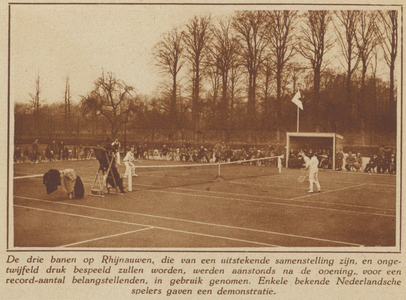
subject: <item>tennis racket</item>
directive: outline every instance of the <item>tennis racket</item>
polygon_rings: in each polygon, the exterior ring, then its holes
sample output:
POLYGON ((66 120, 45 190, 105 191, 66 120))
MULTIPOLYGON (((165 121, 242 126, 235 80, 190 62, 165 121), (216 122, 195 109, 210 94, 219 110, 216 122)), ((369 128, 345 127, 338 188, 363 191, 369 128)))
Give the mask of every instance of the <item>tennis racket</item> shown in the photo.
POLYGON ((308 173, 306 169, 302 169, 301 174, 297 179, 300 183, 304 182, 307 177, 308 177, 308 173))

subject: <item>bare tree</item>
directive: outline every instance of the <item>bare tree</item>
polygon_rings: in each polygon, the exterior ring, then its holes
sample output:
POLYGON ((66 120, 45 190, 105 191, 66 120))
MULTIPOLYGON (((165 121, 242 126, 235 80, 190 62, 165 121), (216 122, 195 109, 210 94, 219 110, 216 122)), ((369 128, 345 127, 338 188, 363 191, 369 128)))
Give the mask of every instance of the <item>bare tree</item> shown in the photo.
POLYGON ((237 52, 238 42, 232 34, 231 31, 231 20, 223 21, 219 20, 219 27, 212 27, 212 32, 213 38, 211 46, 209 47, 210 51, 210 64, 215 66, 221 79, 221 99, 219 107, 220 115, 220 127, 224 129, 227 127, 227 121, 229 117, 229 103, 228 90, 230 71, 237 58, 237 52))
POLYGON ((366 87, 365 80, 366 82, 366 75, 368 66, 373 56, 373 52, 379 42, 377 31, 376 20, 378 15, 376 11, 360 11, 358 16, 359 18, 356 34, 356 42, 361 63, 362 63, 361 76, 361 84, 358 107, 357 111, 360 117, 361 125, 362 139, 364 145, 364 133, 366 112, 365 110, 367 98, 366 87))
POLYGON ((266 22, 267 38, 269 42, 269 58, 273 61, 276 81, 276 101, 275 105, 276 113, 276 119, 278 125, 280 122, 280 116, 282 109, 282 81, 284 69, 289 61, 295 53, 294 40, 294 32, 298 11, 286 11, 267 11, 266 17, 266 22))
POLYGON ((195 140, 197 137, 196 133, 199 127, 200 99, 200 89, 204 71, 202 69, 207 58, 208 47, 211 38, 210 31, 211 17, 203 17, 199 18, 196 16, 186 25, 186 29, 183 33, 183 38, 186 49, 186 57, 191 66, 192 76, 192 121, 194 125, 195 135, 195 140))
POLYGON ((30 94, 31 99, 30 102, 32 105, 34 117, 34 128, 38 135, 39 123, 39 119, 41 103, 42 101, 40 97, 41 93, 40 82, 40 76, 38 75, 35 81, 35 92, 30 94))
POLYGON ((171 94, 170 111, 170 115, 172 126, 177 126, 177 110, 178 112, 177 103, 178 75, 184 63, 184 49, 182 39, 182 33, 177 28, 173 28, 172 30, 168 32, 163 36, 161 41, 154 47, 154 54, 157 61, 157 65, 162 69, 164 73, 171 75, 172 83, 171 94))
POLYGON ((362 90, 365 86, 365 81, 367 69, 370 62, 373 56, 373 51, 378 44, 379 44, 379 40, 377 34, 377 27, 376 20, 378 15, 376 11, 360 11, 358 16, 359 18, 357 29, 355 37, 359 55, 360 59, 362 63, 362 70, 361 74, 362 76, 361 80, 362 84, 362 90))
POLYGON ((304 24, 300 29, 300 37, 298 38, 297 49, 298 51, 304 58, 309 60, 313 71, 313 113, 317 122, 319 119, 320 85, 321 81, 321 75, 324 56, 333 46, 334 42, 331 38, 326 38, 328 26, 332 19, 331 15, 329 11, 309 11, 304 16, 305 19, 304 24))
POLYGON ((377 126, 378 112, 378 107, 377 86, 377 78, 378 58, 378 52, 376 48, 373 50, 373 54, 374 60, 372 64, 372 71, 373 91, 373 102, 374 100, 373 112, 374 112, 371 124, 370 123, 371 129, 371 133, 373 133, 372 137, 370 138, 376 140, 376 134, 378 130, 377 126))
POLYGON ((246 68, 248 75, 248 128, 251 129, 254 127, 256 116, 256 97, 257 79, 265 56, 264 53, 269 42, 266 36, 265 27, 266 29, 266 12, 262 11, 237 11, 233 19, 233 23, 232 24, 234 29, 237 33, 237 38, 239 42, 239 54, 242 59, 242 65, 246 68))
POLYGON ((345 11, 336 11, 334 12, 336 16, 344 31, 340 30, 339 26, 335 24, 335 27, 338 34, 338 41, 342 51, 346 64, 346 98, 347 106, 349 109, 347 113, 348 122, 347 123, 350 129, 352 126, 352 117, 355 112, 355 106, 352 97, 352 91, 351 80, 352 74, 356 71, 360 58, 359 54, 357 50, 356 38, 357 28, 359 20, 359 11, 343 10, 345 11))
POLYGON ((114 139, 123 125, 126 124, 129 113, 136 111, 135 95, 133 95, 134 88, 117 79, 113 73, 109 72, 105 76, 104 72, 95 82, 95 88, 86 96, 82 96, 82 103, 83 113, 87 113, 92 111, 98 115, 104 116, 108 121, 110 125, 112 138, 114 139))
POLYGON ((230 124, 230 128, 234 128, 235 122, 235 115, 236 117, 235 109, 237 105, 240 101, 240 96, 242 93, 242 83, 243 72, 242 67, 239 63, 237 58, 235 57, 231 64, 229 77, 228 92, 229 97, 230 101, 229 105, 230 111, 229 116, 230 124))
MULTIPOLYGON (((380 39, 381 43, 384 53, 384 58, 386 62, 390 69, 389 111, 390 115, 396 117, 396 110, 395 87, 395 79, 394 75, 395 67, 395 63, 397 55, 398 45, 398 11, 391 10, 389 11, 379 11, 380 19, 383 26, 380 32, 380 39)), ((396 128, 396 119, 392 127, 396 128)))
POLYGON ((276 73, 274 69, 274 64, 268 55, 263 62, 263 67, 261 71, 261 85, 263 97, 262 101, 263 113, 263 128, 271 129, 271 125, 275 125, 277 116, 276 111, 273 106, 271 94, 275 89, 274 78, 276 73))
MULTIPOLYGON (((218 67, 219 66, 213 65, 215 64, 211 64, 207 67, 207 71, 206 71, 209 82, 211 86, 211 90, 208 94, 209 98, 208 101, 209 101, 208 105, 210 109, 210 113, 208 113, 212 116, 210 118, 213 123, 217 120, 217 115, 216 113, 218 105, 218 101, 220 90, 221 73, 218 67)), ((220 124, 222 121, 222 117, 220 117, 220 124)))
POLYGON ((69 131, 68 132, 68 136, 70 135, 71 129, 71 101, 70 88, 69 79, 68 75, 66 79, 65 94, 65 107, 64 105, 65 111, 65 115, 64 113, 65 121, 65 130, 69 131))
POLYGON ((302 65, 302 64, 295 62, 294 63, 290 63, 287 67, 287 70, 290 72, 289 77, 291 77, 292 81, 292 88, 291 93, 293 94, 292 97, 296 92, 298 88, 299 90, 300 83, 305 71, 309 69, 308 67, 302 65))

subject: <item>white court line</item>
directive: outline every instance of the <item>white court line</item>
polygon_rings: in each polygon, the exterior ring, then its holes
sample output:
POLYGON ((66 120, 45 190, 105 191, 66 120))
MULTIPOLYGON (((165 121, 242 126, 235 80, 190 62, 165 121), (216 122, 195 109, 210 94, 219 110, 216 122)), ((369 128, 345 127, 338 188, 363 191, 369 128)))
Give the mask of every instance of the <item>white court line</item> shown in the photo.
POLYGON ((31 175, 33 174, 29 172, 25 172, 14 170, 14 173, 22 174, 31 175))
MULTIPOLYGON (((309 197, 319 193, 314 193, 307 195, 294 198, 284 198, 261 196, 248 195, 242 194, 238 194, 222 192, 214 192, 217 193, 221 193, 239 195, 244 196, 257 197, 271 199, 275 199, 287 201, 297 201, 313 203, 321 203, 325 204, 343 206, 360 208, 375 209, 379 209, 381 208, 343 204, 335 204, 327 202, 314 201, 296 200, 309 197)), ((364 214, 369 214, 382 216, 389 217, 395 217, 395 215, 382 214, 374 213, 358 212, 345 210, 333 209, 308 206, 301 206, 299 207, 308 208, 321 209, 339 211, 350 212, 364 214)), ((213 198, 227 199, 232 200, 248 202, 262 203, 267 204, 283 205, 300 206, 298 205, 278 203, 273 203, 260 201, 235 198, 219 197, 214 196, 213 198)), ((357 186, 346 187, 341 189, 333 190, 322 192, 324 194, 331 192, 333 192, 351 188, 354 187, 366 185, 369 185, 369 182, 364 184, 356 185, 357 186)), ((206 195, 199 195, 180 193, 170 192, 166 192, 169 193, 196 196, 211 197, 206 195)), ((193 191, 197 191, 199 190, 186 189, 182 188, 170 187, 165 187, 168 188, 181 189, 193 191)), ((153 185, 139 184, 133 184, 134 185, 142 186, 157 187, 153 185)), ((396 209, 392 209, 388 208, 387 210, 396 211, 396 209)), ((31 177, 37 176, 43 176, 41 175, 32 175, 31 177)), ((153 190, 159 192, 165 192, 163 191, 153 190)))
MULTIPOLYGON (((334 203, 321 201, 303 200, 296 200, 297 198, 290 199, 288 198, 281 198, 269 196, 251 195, 248 194, 232 193, 216 191, 206 191, 191 189, 175 187, 166 187, 166 189, 170 189, 168 188, 174 189, 191 191, 195 191, 205 193, 213 193, 233 195, 251 197, 255 198, 274 199, 286 201, 291 201, 304 202, 330 205, 341 206, 360 208, 380 210, 383 208, 376 207, 364 206, 345 204, 334 203)), ((156 187, 158 186, 142 184, 137 184, 133 183, 133 185, 140 186, 156 187)), ((396 209, 387 208, 386 210, 391 211, 396 211, 396 209)), ((260 203, 267 203, 269 202, 257 201, 260 203)), ((248 201, 250 200, 245 200, 241 199, 241 201, 248 201)), ((237 200, 234 198, 228 198, 230 199, 237 200)), ((207 197, 207 195, 200 195, 203 196, 207 197)), ((194 195, 197 196, 199 195, 194 195)))
MULTIPOLYGON (((254 244, 264 245, 265 246, 280 247, 279 245, 275 245, 258 242, 232 238, 220 236, 206 234, 173 229, 169 228, 154 226, 146 228, 143 229, 159 229, 163 230, 183 233, 209 237, 213 237, 222 239, 238 241, 254 244)), ((97 220, 124 224, 128 225, 145 226, 149 226, 135 223, 119 221, 107 219, 99 218, 69 213, 64 212, 60 212, 49 210, 30 207, 29 206, 13 205, 16 207, 23 208, 27 208, 35 210, 53 213, 78 217, 93 219, 97 220)), ((65 246, 58 246, 61 247, 67 247, 65 246)), ((357 244, 353 244, 351 245, 355 245, 357 244)), ((139 231, 141 230, 136 230, 139 231)))
MULTIPOLYGON (((250 185, 267 186, 266 184, 255 184, 238 182, 234 180, 229 180, 226 182, 240 184, 245 185, 243 184, 250 185)), ((324 180, 323 178, 322 182, 326 182, 341 183, 350 184, 348 183, 353 183, 353 181, 344 181, 328 180, 324 180)), ((388 184, 370 183, 364 183, 366 184, 374 186, 374 185, 381 186, 385 186, 396 187, 396 184, 388 184)), ((296 184, 297 178, 298 177, 291 177, 285 176, 285 178, 291 178, 296 184)), ((296 188, 298 187, 294 187, 288 186, 292 188, 296 188)), ((276 186, 279 187, 286 187, 284 186, 276 186)), ((308 180, 307 181, 308 183, 308 180)))
MULTIPOLYGON (((273 199, 278 199, 288 201, 306 202, 331 205, 342 206, 361 208, 374 209, 380 210, 383 208, 377 207, 363 206, 357 205, 345 204, 326 202, 322 201, 302 200, 295 200, 284 198, 278 198, 266 196, 256 195, 244 194, 236 193, 232 193, 216 191, 206 191, 193 189, 181 188, 175 187, 177 188, 172 188, 175 189, 193 191, 195 191, 205 193, 212 193, 227 194, 231 195, 244 196, 256 198, 273 199)), ((396 211, 396 209, 392 209, 388 208, 385 210, 389 210, 396 211)))
MULTIPOLYGON (((323 179, 322 182, 327 182, 340 183, 349 184, 354 182, 351 180, 344 181, 328 180, 323 179)), ((387 186, 396 187, 396 183, 394 184, 386 184, 372 183, 368 182, 370 183, 364 183, 366 184, 374 186, 374 185, 381 186, 387 186)))
MULTIPOLYGON (((244 182, 240 182, 233 180, 231 181, 227 181, 227 183, 242 185, 257 186, 271 187, 269 186, 271 185, 261 184, 256 184, 244 182)), ((306 189, 302 187, 297 187, 290 185, 292 186, 280 185, 272 185, 272 188, 284 188, 297 189, 306 189)))
MULTIPOLYGON (((271 202, 267 202, 256 200, 250 200, 238 198, 223 197, 217 196, 196 194, 182 193, 173 192, 153 189, 149 190, 142 190, 144 191, 164 193, 181 195, 185 196, 204 197, 222 199, 233 201, 238 201, 256 203, 260 203, 262 204, 273 205, 290 206, 309 209, 317 209, 322 210, 335 211, 349 213, 362 214, 371 215, 375 215, 387 217, 395 217, 395 215, 382 214, 356 211, 348 210, 344 210, 331 208, 327 208, 312 206, 305 206, 296 204, 280 203, 271 202)), ((286 200, 294 200, 302 198, 312 196, 307 194, 306 196, 289 199, 283 199, 286 200)), ((311 195, 318 194, 319 193, 314 193, 311 195)), ((333 190, 336 191, 338 190, 333 190)))
MULTIPOLYGON (((149 225, 133 223, 134 222, 119 221, 101 218, 88 216, 79 215, 65 212, 60 212, 43 209, 26 206, 18 205, 19 204, 14 204, 15 207, 20 207, 43 211, 54 212, 59 214, 63 214, 71 216, 80 216, 91 219, 102 221, 106 221, 119 223, 129 225, 134 225, 146 227, 146 226, 149 227, 149 225)), ((25 199, 37 201, 52 202, 52 201, 43 200, 37 199, 31 199, 26 197, 22 197, 16 196, 20 198, 25 198, 25 199)), ((62 204, 66 204, 67 203, 53 202, 54 203, 62 204)))
MULTIPOLYGON (((277 174, 277 176, 269 176, 273 179, 286 178, 294 180, 297 180, 298 175, 299 177, 299 172, 295 174, 291 173, 291 174, 286 174, 286 172, 285 170, 285 173, 283 171, 282 174, 285 174, 287 175, 285 175, 277 174)), ((345 183, 353 183, 353 180, 333 180, 323 179, 323 182, 345 183)), ((375 184, 377 185, 381 185, 396 186, 396 184, 375 184)), ((376 175, 388 175, 386 174, 374 174, 376 175)), ((368 184, 375 185, 374 183, 370 183, 368 184)), ((340 174, 338 173, 330 173, 333 174, 340 174)), ((343 173, 339 173, 341 174, 345 174, 345 172, 343 173)), ((385 176, 385 178, 389 178, 386 176, 385 176)), ((365 176, 367 176, 366 173, 365 176)))
MULTIPOLYGON (((32 175, 18 176, 13 177, 13 180, 19 179, 34 178, 38 177, 42 177, 45 175, 43 174, 36 174, 32 175)), ((80 176, 80 174, 78 175, 82 178, 80 179, 87 178, 91 178, 86 176, 84 177, 80 176)), ((93 179, 89 179, 87 180, 91 180, 93 179)), ((155 172, 150 172, 153 173, 155 172)))
MULTIPOLYGON (((245 199, 224 197, 203 195, 199 194, 199 195, 194 194, 180 193, 172 192, 168 191, 154 190, 144 190, 147 191, 152 191, 164 193, 169 193, 174 194, 185 195, 198 197, 198 196, 215 198, 247 202, 261 203, 266 204, 282 205, 293 206, 297 206, 305 208, 310 208, 325 210, 329 210, 355 213, 376 215, 388 217, 395 217, 395 215, 391 215, 375 213, 371 213, 354 211, 342 210, 330 208, 325 208, 309 206, 303 206, 292 204, 277 203, 271 202, 267 202, 255 200, 249 200, 245 199)), ((222 193, 238 195, 256 197, 263 197, 269 199, 275 199, 287 201, 295 201, 315 203, 322 203, 326 204, 353 207, 375 209, 381 209, 379 208, 342 204, 333 204, 328 202, 312 201, 300 200, 296 200, 304 197, 308 197, 318 193, 313 193, 312 195, 308 195, 290 199, 286 198, 282 198, 262 196, 256 196, 240 194, 229 193, 223 192, 214 192, 217 193, 222 193)), ((135 185, 142 186, 157 187, 153 185, 139 184, 132 184, 135 185)), ((169 187, 166 188, 183 189, 185 188, 169 187)), ((396 209, 386 209, 389 210, 396 211, 396 209)), ((186 189, 184 190, 197 191, 190 189, 186 189)), ((329 192, 338 191, 336 190, 331 190, 329 192)), ((344 189, 349 188, 348 186, 344 189)), ((361 185, 366 185, 365 183, 361 185)), ((325 194, 326 192, 322 192, 325 194)))
MULTIPOLYGON (((368 183, 363 183, 365 184, 362 184, 346 187, 334 190, 323 191, 322 194, 330 193, 353 188, 363 186, 368 185, 368 183)), ((310 193, 307 195, 294 198, 290 199, 293 200, 309 197, 316 195, 320 195, 320 193, 310 193)))
POLYGON ((16 179, 34 178, 37 177, 41 177, 45 174, 37 174, 35 175, 18 176, 12 178, 15 180, 16 179))
MULTIPOLYGON (((337 184, 351 184, 354 182, 350 180, 346 181, 343 181, 329 180, 323 179, 322 182, 332 183, 337 184)), ((391 187, 395 187, 398 185, 396 184, 386 184, 372 183, 368 182, 370 183, 364 183, 371 186, 382 186, 391 187)), ((297 182, 297 177, 286 176, 283 178, 292 179, 292 181, 297 182)), ((231 181, 226 181, 229 182, 236 183, 235 179, 231 181)), ((260 184, 256 184, 254 185, 263 186, 260 184)), ((250 184, 248 183, 239 183, 242 184, 250 184)), ((291 188, 295 188, 297 187, 293 187, 291 188)), ((276 184, 275 182, 272 183, 276 184)), ((264 184, 265 186, 267 185, 265 184, 264 184)), ((308 180, 307 181, 308 183, 308 180)))
POLYGON ((388 188, 388 186, 392 187, 396 187, 398 185, 394 184, 380 184, 372 183, 368 183, 368 185, 377 186, 387 186, 388 188))
POLYGON ((106 209, 102 208, 76 204, 51 201, 20 196, 13 196, 15 197, 34 201, 45 202, 54 204, 56 203, 71 206, 90 208, 91 209, 105 211, 134 215, 150 217, 154 218, 171 220, 190 223, 202 225, 214 226, 219 227, 234 229, 249 231, 256 232, 286 236, 305 239, 337 243, 350 245, 357 246, 362 246, 359 244, 351 243, 331 240, 311 237, 302 236, 269 231, 254 229, 239 227, 232 226, 228 225, 222 225, 211 223, 187 220, 169 217, 160 216, 145 214, 130 212, 121 211, 110 209, 106 209))
POLYGON ((147 227, 149 228, 145 228, 137 230, 121 233, 107 236, 96 238, 79 242, 69 244, 60 246, 57 247, 68 247, 76 245, 90 242, 105 239, 120 236, 137 232, 147 230, 155 228, 153 227, 147 227))
MULTIPOLYGON (((14 180, 17 179, 33 178, 37 177, 41 177, 44 175, 42 174, 37 174, 33 175, 19 176, 13 177, 14 180)), ((366 183, 367 185, 376 186, 386 186, 395 187, 398 185, 394 184, 386 184, 370 183, 366 183)), ((245 183, 237 182, 235 180, 231 180, 226 182, 237 184, 262 186, 263 185, 257 184, 245 183)), ((323 180, 323 182, 345 183, 353 183, 350 180, 346 181, 326 180, 323 180)), ((297 178, 293 176, 284 175, 279 175, 276 177, 272 175, 271 178, 281 178, 279 177, 287 178, 291 178, 296 180, 297 178)), ((156 172, 143 172, 139 174, 148 174, 153 173, 151 174, 156 174, 156 172)), ((162 176, 147 175, 147 176, 162 177, 162 176)), ((82 181, 85 178, 89 178, 87 177, 81 177, 82 181)), ((92 183, 93 181, 92 177, 89 179, 92 183)), ((298 189, 302 189, 304 188, 292 187, 298 189)), ((276 186, 279 187, 283 187, 281 186, 276 186)), ((282 198, 277 198, 280 199, 284 199, 282 198)))

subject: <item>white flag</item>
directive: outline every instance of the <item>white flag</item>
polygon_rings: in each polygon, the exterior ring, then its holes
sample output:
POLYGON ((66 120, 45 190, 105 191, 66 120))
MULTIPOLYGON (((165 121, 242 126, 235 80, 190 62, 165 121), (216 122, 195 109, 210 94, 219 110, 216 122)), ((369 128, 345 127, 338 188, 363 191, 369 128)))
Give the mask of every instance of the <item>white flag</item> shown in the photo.
POLYGON ((301 99, 300 91, 298 91, 293 98, 292 101, 294 103, 301 109, 303 110, 303 105, 300 99, 301 99))

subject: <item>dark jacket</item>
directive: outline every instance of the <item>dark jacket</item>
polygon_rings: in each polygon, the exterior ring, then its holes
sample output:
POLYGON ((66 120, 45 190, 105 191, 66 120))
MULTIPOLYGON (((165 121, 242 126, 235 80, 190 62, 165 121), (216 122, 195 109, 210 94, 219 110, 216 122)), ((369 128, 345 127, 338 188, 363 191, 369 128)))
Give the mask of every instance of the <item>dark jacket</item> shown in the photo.
POLYGON ((74 188, 74 192, 75 198, 79 199, 83 198, 84 194, 84 187, 81 178, 78 176, 77 176, 74 188))
POLYGON ((46 186, 47 194, 49 194, 57 190, 58 189, 57 186, 62 184, 61 183, 60 173, 58 170, 52 169, 43 175, 43 184, 47 185, 46 186))

